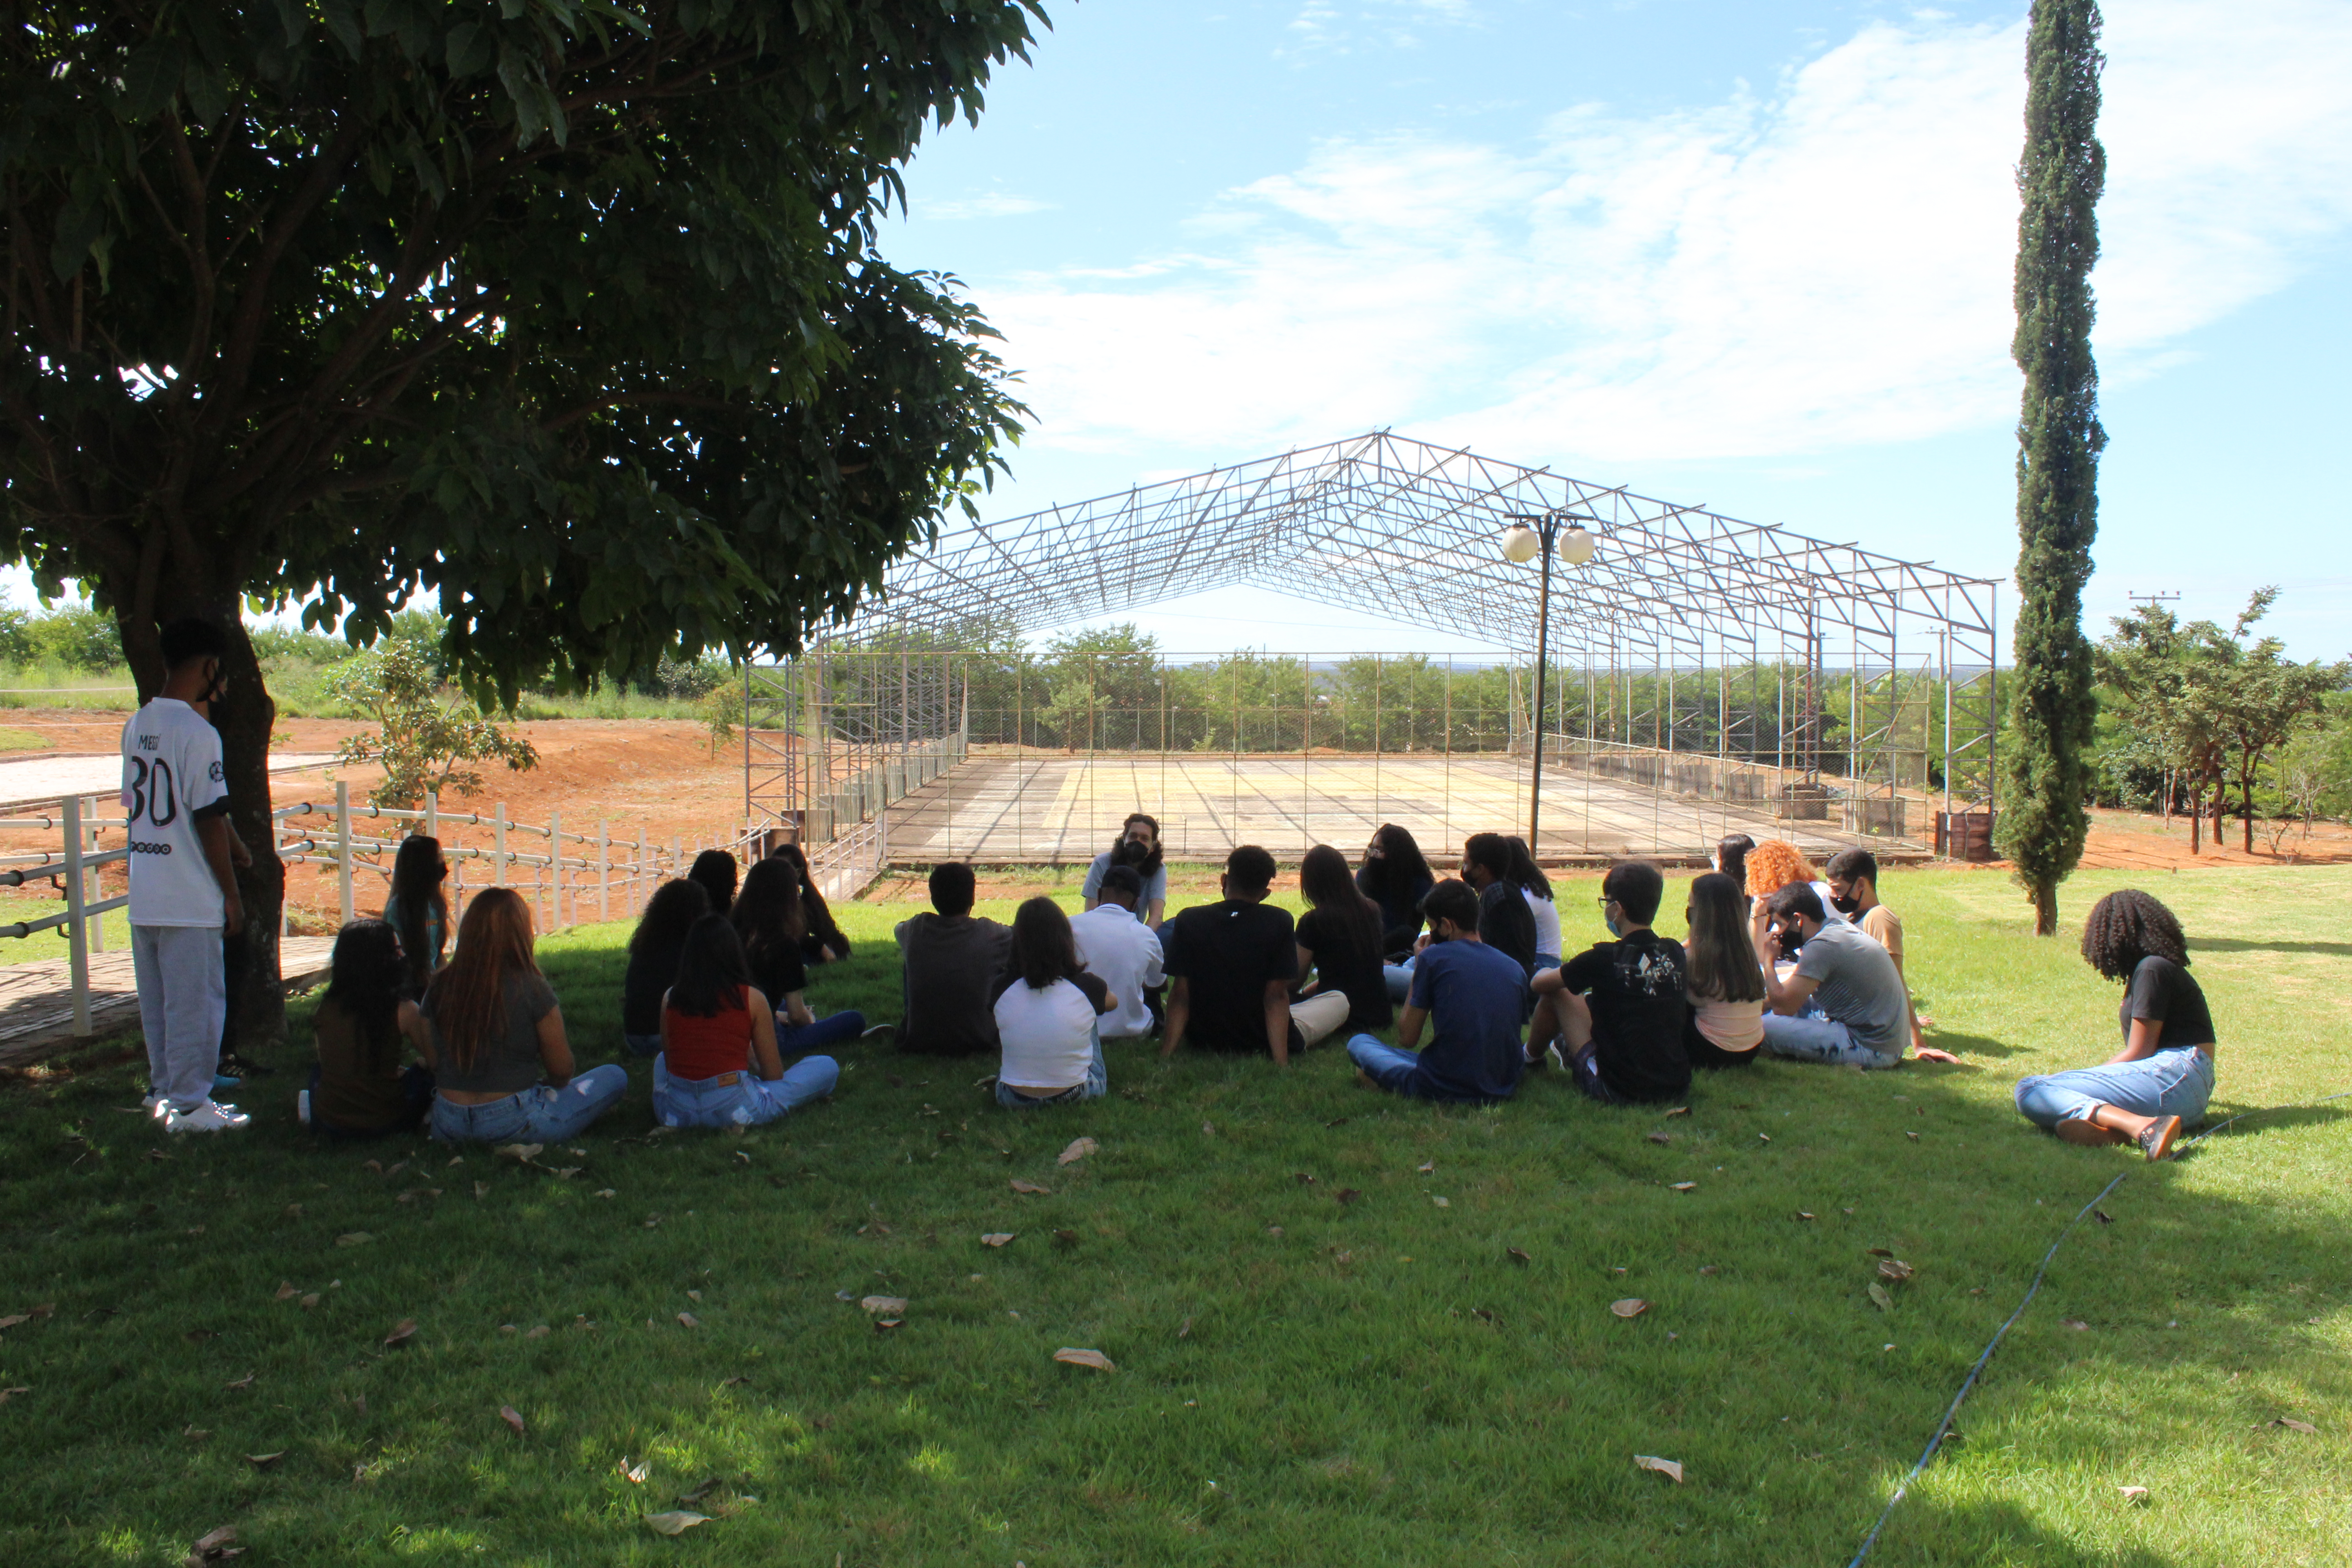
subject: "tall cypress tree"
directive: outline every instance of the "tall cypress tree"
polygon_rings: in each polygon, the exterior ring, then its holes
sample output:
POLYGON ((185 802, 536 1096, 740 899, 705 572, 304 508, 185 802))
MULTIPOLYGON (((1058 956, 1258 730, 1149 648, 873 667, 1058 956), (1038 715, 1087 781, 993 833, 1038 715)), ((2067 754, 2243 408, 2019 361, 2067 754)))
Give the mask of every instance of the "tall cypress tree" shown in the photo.
POLYGON ((2081 599, 2096 531, 2096 468, 2105 437, 2096 416, 2097 376, 2090 342, 2095 309, 2088 278, 2097 256, 2095 205, 2103 188, 2105 158, 2095 131, 2100 100, 2100 15, 2094 0, 2034 0, 2030 25, 2025 147, 2019 173, 2021 205, 2014 292, 2018 322, 2011 352, 2024 376, 2017 466, 2020 605, 2014 634, 2010 733, 1999 837, 2035 909, 2037 934, 2055 931, 2057 885, 2079 862, 2089 825, 2084 803, 2092 776, 2087 756, 2095 723, 2092 647, 2081 630, 2081 599))

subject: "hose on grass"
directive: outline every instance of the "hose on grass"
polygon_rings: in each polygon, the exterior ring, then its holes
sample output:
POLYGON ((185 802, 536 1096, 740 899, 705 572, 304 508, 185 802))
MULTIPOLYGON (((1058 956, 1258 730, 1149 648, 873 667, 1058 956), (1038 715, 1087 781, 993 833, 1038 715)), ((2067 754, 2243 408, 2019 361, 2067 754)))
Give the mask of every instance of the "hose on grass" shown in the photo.
MULTIPOLYGON (((2046 1251, 2025 1294, 1977 1358, 1919 1457, 1892 1495, 1849 1563, 1849 1568, 1858 1568, 1872 1552, 1893 1512, 1936 1455, 1950 1432, 1959 1409, 2010 1329, 2019 1321, 2041 1288, 2048 1269, 2063 1244, 2088 1215, 2134 1173, 2128 1169, 2117 1174, 2063 1226, 2046 1251)), ((2296 1106, 2267 1107, 2243 1111, 2201 1131, 2180 1146, 2184 1150, 2215 1135, 2237 1121, 2271 1111, 2320 1105, 2352 1097, 2350 1089, 2296 1106)))

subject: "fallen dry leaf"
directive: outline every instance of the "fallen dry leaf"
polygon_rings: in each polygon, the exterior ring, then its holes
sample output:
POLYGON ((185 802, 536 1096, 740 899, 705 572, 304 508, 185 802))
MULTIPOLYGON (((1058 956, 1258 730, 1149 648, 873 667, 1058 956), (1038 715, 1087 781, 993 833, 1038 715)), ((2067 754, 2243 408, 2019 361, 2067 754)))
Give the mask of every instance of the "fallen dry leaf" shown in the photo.
POLYGON ((1010 1181, 1010 1189, 1016 1194, 1027 1195, 1050 1195, 1050 1188, 1022 1179, 1016 1178, 1010 1181))
POLYGON ((1279 1238, 1286 1234, 1284 1227, 1278 1225, 1268 1226, 1266 1234, 1271 1237, 1279 1238))
POLYGON ((1892 1310, 1893 1301, 1892 1297, 1882 1285, 1873 1281, 1868 1287, 1868 1296, 1874 1306, 1883 1311, 1892 1310))
POLYGON ((1055 1229, 1052 1234, 1055 1242, 1058 1247, 1075 1247, 1080 1239, 1077 1232, 1070 1229, 1055 1229))
POLYGON ((2095 1219, 2102 1225, 2109 1225, 2114 1223, 2113 1219, 2103 1211, 2095 1208, 2093 1212, 2095 1219))
POLYGON ((1759 1132, 1758 1135, 1761 1142, 1768 1143, 1771 1141, 1769 1134, 1759 1132))
POLYGON ((184 1562, 194 1568, 203 1568, 204 1564, 220 1562, 232 1555, 240 1554, 242 1549, 236 1548, 236 1531, 233 1526, 221 1526, 210 1531, 196 1541, 184 1562))
POLYGON ((1360 1189, 1343 1188, 1335 1194, 1336 1201, 1342 1205, 1351 1204, 1362 1195, 1360 1189))
POLYGON ((1881 1261, 1877 1267, 1877 1272, 1881 1278, 1891 1282, 1902 1282, 1912 1279, 1916 1271, 1913 1266, 1903 1260, 1890 1258, 1881 1261))
POLYGON ((527 1340, 535 1340, 546 1337, 551 1332, 551 1329, 547 1324, 535 1325, 522 1336, 527 1340))
POLYGON ((675 1500, 682 1505, 698 1503, 722 1486, 721 1477, 710 1476, 690 1489, 677 1495, 675 1500))
POLYGON ((299 1305, 305 1310, 316 1309, 321 1298, 319 1292, 311 1292, 299 1297, 299 1305))
POLYGON ((904 1313, 908 1307, 908 1300, 901 1298, 869 1294, 859 1301, 861 1308, 868 1313, 895 1315, 904 1313))
POLYGON ((1433 1159, 1415 1168, 1419 1173, 1427 1174, 1434 1173, 1436 1164, 1433 1159))
POLYGON ((372 1159, 364 1163, 363 1168, 375 1174, 382 1175, 384 1169, 381 1162, 372 1159))
POLYGON ((1689 1106, 1684 1106, 1672 1109, 1664 1113, 1667 1117, 1687 1116, 1691 1113, 1689 1106))
MULTIPOLYGON (((297 1289, 289 1282, 282 1281, 275 1293, 275 1300, 281 1300, 292 1299, 299 1294, 297 1289)), ((25 1320, 20 1318, 0 1319, 0 1329, 4 1329, 25 1320)))
POLYGON ((749 1384, 750 1380, 747 1376, 736 1376, 722 1380, 720 1386, 725 1387, 743 1386, 749 1384))
POLYGON ((1697 1273, 1701 1276, 1710 1276, 1719 1271, 1719 1266, 1711 1264, 1698 1268, 1697 1273))
POLYGON ((1657 1144, 1664 1145, 1670 1143, 1672 1135, 1664 1131, 1654 1131, 1646 1134, 1648 1141, 1657 1144))
POLYGON ((347 1247, 361 1246, 371 1242, 373 1238, 370 1233, 362 1232, 353 1232, 338 1236, 335 1239, 335 1246, 347 1247))
POLYGON ((1806 1211, 1798 1211, 1795 1217, 1801 1221, 1812 1221, 1816 1217, 1813 1213, 1806 1211))
POLYGON ((601 1199, 610 1199, 616 1196, 616 1190, 609 1188, 598 1190, 593 1195, 601 1199))
POLYGON ((1010 1243, 1016 1237, 1017 1233, 987 1233, 981 1236, 982 1244, 992 1248, 1001 1247, 1010 1243))
POLYGON ((1106 1372, 1116 1372, 1115 1364, 1100 1352, 1090 1349, 1065 1347, 1054 1352, 1053 1359, 1058 1363, 1087 1367, 1106 1372))
POLYGON ((223 1385, 229 1390, 243 1390, 252 1388, 258 1373, 249 1373, 243 1378, 223 1385))
POLYGON ((645 1515, 645 1522, 657 1533, 674 1537, 697 1525, 709 1521, 709 1516, 688 1510, 676 1510, 645 1515))
POLYGON ((1450 1208, 1450 1198, 1441 1195, 1433 1195, 1431 1201, 1433 1206, 1440 1208, 1450 1208))
POLYGON ((398 1323, 385 1337, 382 1342, 386 1348, 399 1348, 404 1346, 417 1332, 417 1321, 413 1319, 406 1319, 398 1323))
POLYGON ((1678 1461, 1666 1459, 1655 1457, 1636 1455, 1633 1459, 1638 1468, 1664 1474, 1678 1485, 1684 1481, 1683 1465, 1678 1461))
POLYGON ((752 1163, 749 1152, 740 1149, 733 1152, 733 1157, 736 1163, 747 1165, 752 1163))
POLYGON ((2089 1326, 2085 1321, 2071 1319, 2062 1319, 2062 1326, 2074 1331, 2087 1331, 2089 1326))
POLYGON ((1302 1185, 1314 1185, 1318 1178, 1311 1174, 1304 1172, 1293 1173, 1296 1182, 1302 1185))
POLYGON ((618 1471, 624 1479, 635 1484, 642 1484, 647 1478, 650 1472, 650 1460, 644 1460, 632 1467, 626 1457, 623 1456, 618 1462, 618 1471))
POLYGON ((0 1404, 5 1404, 7 1399, 15 1395, 29 1394, 33 1390, 28 1386, 16 1386, 6 1388, 0 1388, 0 1404))
POLYGON ((1083 1136, 1073 1141, 1057 1157, 1057 1165, 1069 1165, 1097 1152, 1098 1144, 1090 1137, 1083 1136))
POLYGON ((280 1450, 264 1455, 248 1454, 244 1456, 245 1460, 257 1469, 267 1469, 276 1465, 285 1457, 285 1450, 280 1450))
POLYGON ((903 1320, 898 1318, 884 1317, 874 1320, 874 1328, 878 1335, 903 1327, 903 1320))
POLYGON ((1690 1182, 1682 1182, 1670 1184, 1670 1189, 1678 1192, 1688 1192, 1696 1190, 1696 1184, 1690 1182))
POLYGON ((1867 1255, 1882 1258, 1892 1258, 1894 1255, 1890 1249, 1874 1247, 1866 1249, 1867 1255))
POLYGON ((1215 1131, 1212 1122, 1204 1121, 1201 1127, 1204 1135, 1213 1136, 1215 1131))
POLYGON ((524 1418, 512 1405, 500 1405, 499 1412, 499 1416, 518 1436, 525 1436, 527 1429, 524 1418))
POLYGON ((1181 1322, 1176 1335, 1179 1340, 1188 1338, 1193 1326, 1193 1319, 1188 1315, 1181 1322))
POLYGON ((546 1145, 538 1143, 515 1143, 496 1147, 493 1152, 495 1155, 512 1159, 528 1163, 542 1152, 546 1145))
POLYGON ((677 1320, 681 1326, 689 1329, 700 1327, 699 1320, 690 1312, 681 1311, 677 1314, 677 1320))
POLYGON ((1531 1261, 1529 1254, 1522 1248, 1516 1247, 1508 1247, 1506 1255, 1515 1261, 1522 1265, 1528 1264, 1531 1261))
POLYGON ((488 1183, 478 1180, 473 1183, 474 1194, 478 1200, 488 1195, 490 1189, 488 1183))
POLYGON ((1919 1141, 1920 1134, 1915 1131, 1906 1130, 1906 1137, 1911 1141, 1919 1141))
POLYGON ((2315 1425, 2296 1418, 2280 1417, 2273 1420, 2273 1425, 2307 1435, 2316 1435, 2318 1429, 2315 1425))
POLYGON ((698 1303, 703 1300, 703 1292, 698 1289, 689 1289, 686 1292, 688 1299, 698 1303))
POLYGON ((2147 1487, 2134 1485, 2122 1485, 2117 1488, 2123 1500, 2126 1502, 2144 1502, 2149 1495, 2147 1487))
POLYGON ((1647 1311, 1651 1304, 1646 1300, 1636 1298, 1629 1298, 1616 1300, 1610 1304, 1610 1311, 1622 1319, 1633 1319, 1647 1311))
POLYGON ((0 1331, 4 1331, 32 1321, 29 1314, 19 1313, 0 1317, 0 1331))

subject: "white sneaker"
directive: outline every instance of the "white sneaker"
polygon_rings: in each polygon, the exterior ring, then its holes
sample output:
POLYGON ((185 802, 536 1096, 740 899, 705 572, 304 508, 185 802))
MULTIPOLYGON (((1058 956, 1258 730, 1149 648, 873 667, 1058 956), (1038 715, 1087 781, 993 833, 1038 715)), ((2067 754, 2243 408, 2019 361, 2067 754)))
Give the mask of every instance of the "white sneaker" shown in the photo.
POLYGON ((311 1122, 311 1112, 310 1091, 307 1089, 298 1091, 297 1100, 298 1119, 300 1125, 308 1128, 311 1122))
POLYGON ((250 1117, 236 1111, 235 1108, 206 1100, 189 1111, 170 1111, 165 1121, 166 1130, 172 1133, 193 1132, 209 1132, 241 1129, 249 1125, 250 1117))
POLYGON ((170 1111, 168 1097, 159 1092, 150 1092, 142 1098, 142 1106, 152 1120, 163 1121, 170 1111))

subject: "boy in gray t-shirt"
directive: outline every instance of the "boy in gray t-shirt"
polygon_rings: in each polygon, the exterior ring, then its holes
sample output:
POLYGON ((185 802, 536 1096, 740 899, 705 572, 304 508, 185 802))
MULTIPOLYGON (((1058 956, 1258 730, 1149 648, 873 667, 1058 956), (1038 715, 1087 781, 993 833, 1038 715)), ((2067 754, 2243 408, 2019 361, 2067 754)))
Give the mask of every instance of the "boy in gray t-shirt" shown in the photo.
POLYGON ((1816 891, 1801 882, 1778 890, 1755 906, 1753 933, 1768 991, 1768 1009, 1763 1019, 1765 1049, 1783 1058, 1888 1068, 1901 1062, 1907 1041, 1908 997, 1901 974, 1885 948, 1850 923, 1829 922, 1816 891), (1785 981, 1778 975, 1776 962, 1791 938, 1802 942, 1795 970, 1785 981), (1798 1016, 1810 999, 1823 1016, 1798 1016))

